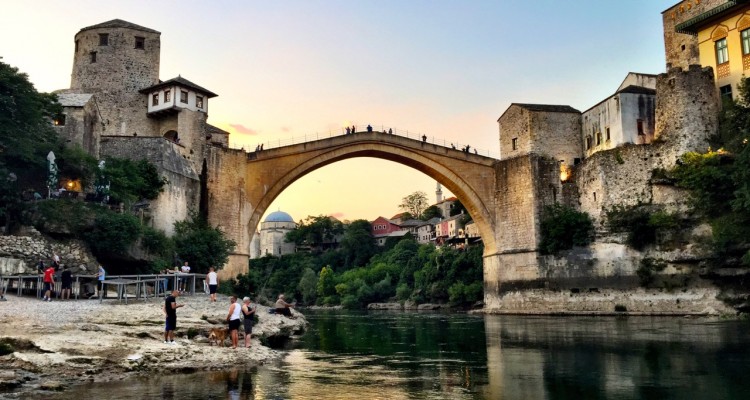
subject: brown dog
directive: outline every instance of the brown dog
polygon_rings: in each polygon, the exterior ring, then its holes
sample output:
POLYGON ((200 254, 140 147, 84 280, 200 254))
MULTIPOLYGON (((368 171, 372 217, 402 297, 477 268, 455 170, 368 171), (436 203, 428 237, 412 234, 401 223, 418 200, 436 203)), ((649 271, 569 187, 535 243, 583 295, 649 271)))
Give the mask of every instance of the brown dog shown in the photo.
POLYGON ((228 328, 211 328, 210 332, 208 337, 209 345, 211 345, 215 343, 218 344, 222 347, 224 347, 224 343, 226 338, 228 334, 228 328))

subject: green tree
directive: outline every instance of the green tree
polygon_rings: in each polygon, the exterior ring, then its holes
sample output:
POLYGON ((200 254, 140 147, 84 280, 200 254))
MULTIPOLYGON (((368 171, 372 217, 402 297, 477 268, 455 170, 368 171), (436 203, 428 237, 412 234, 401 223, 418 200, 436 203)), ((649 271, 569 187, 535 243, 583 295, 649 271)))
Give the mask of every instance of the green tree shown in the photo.
POLYGON ((364 266, 374 254, 378 251, 377 246, 371 232, 371 226, 368 220, 355 220, 348 225, 345 230, 344 236, 341 242, 340 250, 344 255, 345 267, 364 266))
POLYGON ((123 213, 103 212, 98 215, 92 229, 83 234, 85 240, 95 255, 100 256, 111 254, 118 255, 122 255, 126 253, 128 249, 137 239, 140 235, 141 228, 139 220, 131 214, 123 213))
POLYGON ((165 179, 159 176, 158 171, 154 165, 144 159, 136 161, 118 158, 107 158, 105 162, 104 175, 106 180, 110 181, 110 195, 115 199, 124 203, 129 207, 137 201, 141 199, 151 200, 156 198, 163 189, 163 186, 167 183, 165 179))
POLYGON ((408 213, 413 217, 418 217, 422 215, 423 211, 427 208, 428 204, 427 195, 421 191, 417 191, 403 198, 402 199, 402 203, 398 206, 401 210, 408 213))
POLYGON ((579 212, 569 207, 556 203, 550 206, 545 206, 543 215, 540 226, 541 234, 541 238, 540 249, 543 254, 554 254, 561 250, 569 249, 575 246, 584 246, 590 243, 593 239, 593 224, 589 215, 583 212, 579 212))
POLYGON ((299 282, 298 288, 303 300, 305 304, 314 304, 316 299, 317 291, 317 286, 318 278, 315 273, 311 268, 305 268, 305 269, 299 282))
POLYGON ((423 212, 420 218, 422 220, 426 221, 433 218, 441 218, 443 217, 440 208, 434 205, 427 207, 423 212))
POLYGON ((210 226, 205 219, 197 215, 193 215, 190 219, 183 221, 179 221, 174 224, 175 232, 173 238, 175 245, 175 251, 182 260, 189 261, 193 272, 200 273, 207 273, 209 268, 213 266, 219 270, 227 261, 229 255, 235 247, 236 243, 229 239, 225 238, 224 234, 217 228, 210 226))
POLYGON ((344 228, 342 223, 334 218, 328 216, 321 215, 317 216, 308 216, 304 221, 300 221, 297 228, 287 233, 286 237, 286 241, 295 243, 298 245, 306 244, 313 247, 322 243, 330 243, 339 235, 343 232, 344 228))
POLYGON ((332 268, 330 266, 326 266, 321 269, 318 279, 316 290, 317 295, 321 298, 325 298, 334 295, 336 292, 335 286, 336 284, 335 279, 335 275, 332 268))

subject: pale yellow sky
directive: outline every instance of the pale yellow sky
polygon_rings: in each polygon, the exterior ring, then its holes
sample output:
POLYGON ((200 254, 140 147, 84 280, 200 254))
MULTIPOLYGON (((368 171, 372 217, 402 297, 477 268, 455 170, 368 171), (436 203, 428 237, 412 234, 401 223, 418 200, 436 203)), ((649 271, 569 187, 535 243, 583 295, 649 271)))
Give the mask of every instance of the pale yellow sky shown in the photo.
MULTIPOLYGON (((182 76, 220 95, 209 102, 209 122, 233 133, 229 141, 253 149, 260 143, 335 131, 348 124, 392 127, 464 144, 483 151, 499 152, 497 119, 512 102, 568 104, 582 111, 612 93, 628 71, 658 73, 664 70, 660 12, 675 0, 635 0, 624 2, 538 0, 534 2, 504 0, 460 2, 443 0, 357 2, 338 0, 222 1, 152 1, 104 2, 96 0, 4 1, 0 15, 0 57, 27 74, 39 90, 48 91, 69 87, 74 37, 79 28, 118 18, 161 31, 161 80, 182 76)), ((435 181, 418 172, 392 162, 372 159, 355 159, 339 162, 313 172, 291 185, 268 209, 288 211, 297 221, 309 215, 335 215, 342 219, 389 217, 397 213, 401 198, 420 189, 434 202, 435 181)))

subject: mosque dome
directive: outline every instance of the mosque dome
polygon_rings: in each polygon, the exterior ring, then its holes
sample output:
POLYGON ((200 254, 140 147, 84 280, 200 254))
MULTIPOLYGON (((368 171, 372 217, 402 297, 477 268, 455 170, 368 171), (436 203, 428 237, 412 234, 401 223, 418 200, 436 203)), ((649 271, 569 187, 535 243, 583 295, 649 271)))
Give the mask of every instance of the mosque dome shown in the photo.
POLYGON ((264 221, 265 222, 290 222, 294 223, 294 221, 292 217, 287 213, 282 211, 277 211, 268 215, 264 221))

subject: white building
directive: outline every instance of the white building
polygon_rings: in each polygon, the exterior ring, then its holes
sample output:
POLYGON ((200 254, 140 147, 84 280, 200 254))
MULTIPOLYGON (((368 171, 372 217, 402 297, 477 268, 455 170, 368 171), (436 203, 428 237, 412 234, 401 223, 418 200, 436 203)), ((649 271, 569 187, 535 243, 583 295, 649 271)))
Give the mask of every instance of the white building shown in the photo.
POLYGON ((286 242, 285 238, 287 233, 295 229, 297 225, 289 214, 282 211, 277 211, 268 215, 265 220, 261 223, 260 236, 260 256, 272 255, 277 256, 294 253, 296 249, 295 243, 286 242))

